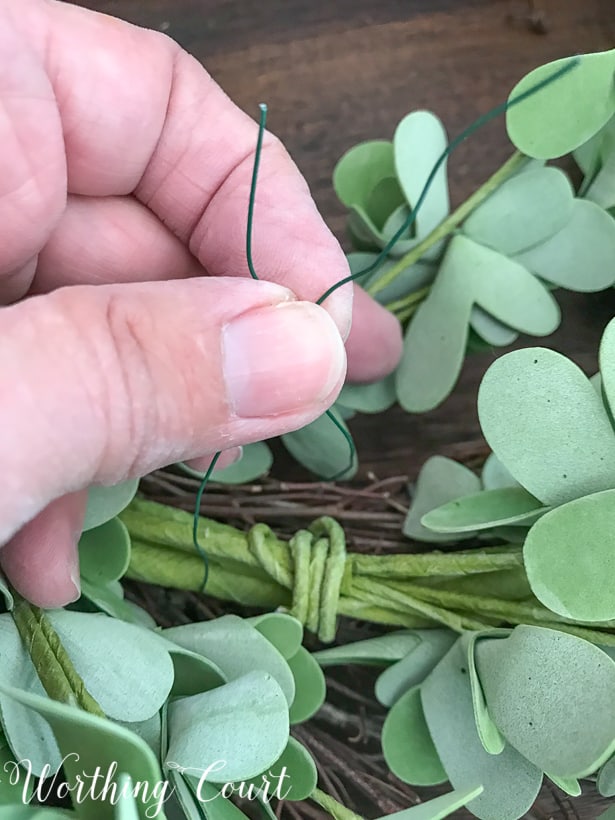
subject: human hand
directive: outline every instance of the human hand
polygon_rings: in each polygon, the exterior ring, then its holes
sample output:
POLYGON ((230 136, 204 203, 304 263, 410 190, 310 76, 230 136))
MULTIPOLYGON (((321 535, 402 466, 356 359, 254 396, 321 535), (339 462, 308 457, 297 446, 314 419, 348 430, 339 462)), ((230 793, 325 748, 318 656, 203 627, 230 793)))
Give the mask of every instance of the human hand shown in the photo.
POLYGON ((351 331, 352 285, 337 290, 320 309, 311 303, 348 272, 343 254, 317 212, 305 182, 277 139, 266 133, 257 196, 253 245, 255 268, 266 282, 249 280, 244 249, 247 205, 256 136, 256 123, 234 106, 198 63, 165 36, 59 2, 0 0, 0 146, 0 378, 4 488, 0 500, 0 564, 16 589, 45 608, 63 605, 78 596, 78 543, 88 485, 116 483, 174 462, 201 457, 294 430, 316 418, 334 401, 346 373, 345 338, 349 378, 364 382, 391 372, 401 352, 397 320, 356 288, 351 331))

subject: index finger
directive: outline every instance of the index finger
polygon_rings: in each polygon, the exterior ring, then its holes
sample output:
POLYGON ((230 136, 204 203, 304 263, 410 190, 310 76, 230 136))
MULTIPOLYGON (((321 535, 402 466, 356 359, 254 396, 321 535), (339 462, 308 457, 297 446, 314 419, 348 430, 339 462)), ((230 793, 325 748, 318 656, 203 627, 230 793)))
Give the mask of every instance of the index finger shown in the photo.
MULTIPOLYGON (((93 196, 133 194, 175 232, 211 275, 248 275, 245 253, 246 213, 257 132, 256 123, 232 103, 199 63, 165 35, 60 2, 45 3, 29 0, 26 15, 22 3, 12 22, 35 47, 51 81, 62 123, 69 193, 93 196)), ((316 300, 325 290, 349 273, 343 253, 317 211, 305 181, 279 141, 269 133, 264 141, 256 205, 253 245, 254 264, 259 276, 292 289, 300 299, 316 300)), ((326 305, 345 337, 350 327, 352 288, 346 285, 329 298, 326 305)), ((15 4, 5 5, 10 15, 15 4)))

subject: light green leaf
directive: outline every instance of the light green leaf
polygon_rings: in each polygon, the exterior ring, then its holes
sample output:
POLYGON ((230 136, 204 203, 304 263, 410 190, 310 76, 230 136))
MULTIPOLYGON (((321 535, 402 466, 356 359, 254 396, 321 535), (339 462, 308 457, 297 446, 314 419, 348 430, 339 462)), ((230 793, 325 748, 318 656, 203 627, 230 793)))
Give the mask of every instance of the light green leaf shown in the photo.
MULTIPOLYGON (((90 601, 96 608, 110 616, 147 629, 156 629, 156 624, 152 617, 143 609, 132 602, 124 599, 122 594, 121 585, 119 591, 114 583, 99 585, 91 583, 86 579, 82 577, 81 582, 82 595, 90 601)), ((83 597, 78 604, 81 609, 83 597)))
POLYGON ((338 197, 342 203, 348 207, 355 205, 365 206, 369 196, 378 182, 387 177, 395 176, 395 168, 392 142, 388 141, 378 140, 358 144, 345 153, 338 162, 333 173, 333 186, 338 197))
POLYGON ((576 797, 582 794, 581 786, 578 780, 574 778, 563 778, 545 773, 546 776, 557 786, 568 795, 576 797))
POLYGON ((391 706, 407 691, 411 688, 419 686, 451 647, 457 638, 455 633, 447 629, 428 629, 415 632, 421 639, 419 644, 410 650, 406 656, 383 671, 379 676, 375 685, 375 694, 378 701, 385 706, 391 706))
POLYGON ((422 707, 419 687, 413 687, 407 691, 398 699, 389 712, 383 725, 381 742, 385 761, 390 769, 400 780, 415 786, 430 786, 445 782, 448 778, 439 757, 428 729, 422 707))
POLYGON ((316 787, 318 778, 316 766, 311 754, 304 746, 291 736, 286 747, 278 760, 263 773, 243 784, 243 795, 251 793, 247 790, 251 784, 256 792, 256 788, 264 803, 274 798, 295 801, 304 800, 308 798, 316 787))
POLYGON ((594 202, 575 199, 571 218, 566 226, 548 240, 516 256, 516 261, 541 278, 556 285, 578 292, 593 292, 603 290, 615 284, 615 270, 613 264, 615 253, 615 220, 594 202))
POLYGON ((615 750, 615 714, 611 706, 615 701, 615 663, 602 650, 585 640, 561 631, 531 626, 522 625, 515 628, 508 638, 478 641, 475 654, 478 672, 490 715, 506 739, 528 760, 551 775, 566 778, 585 777, 604 763, 615 750))
POLYGON ((84 532, 79 541, 79 561, 81 575, 95 585, 103 585, 121 578, 125 573, 130 562, 130 537, 127 529, 120 519, 115 517, 101 525, 84 532))
POLYGON ((441 533, 473 532, 504 525, 531 522, 546 512, 549 508, 542 505, 540 501, 521 487, 508 487, 500 489, 485 490, 478 493, 451 501, 423 515, 422 522, 425 527, 441 533))
POLYGON ((25 768, 18 768, 18 763, 4 734, 0 732, 0 770, 2 776, 0 780, 0 807, 19 803, 24 804, 29 803, 32 797, 34 787, 25 768))
POLYGON ((365 413, 373 414, 382 412, 390 408, 396 402, 395 381, 393 374, 376 382, 362 385, 346 383, 339 394, 338 401, 344 406, 365 413))
POLYGON ((243 619, 261 633, 280 653, 287 660, 295 655, 301 646, 303 635, 303 627, 300 621, 288 613, 280 612, 271 612, 243 619))
POLYGON ((528 534, 524 547, 524 560, 529 582, 536 597, 551 610, 564 617, 591 622, 615 619, 615 588, 612 582, 615 557, 612 540, 615 523, 615 490, 608 490, 574 500, 550 512, 534 525, 528 534))
POLYGON ((491 346, 506 346, 511 344, 517 339, 519 334, 515 331, 492 317, 480 307, 473 306, 470 316, 470 324, 475 333, 479 335, 484 342, 491 346))
POLYGON ((466 805, 481 794, 483 790, 482 786, 460 791, 456 790, 445 794, 398 812, 387 815, 378 820, 441 820, 451 815, 456 811, 466 805))
POLYGON ((476 728, 483 747, 490 754, 500 754, 505 747, 505 741, 489 713, 476 667, 475 656, 476 641, 482 638, 489 639, 490 635, 492 640, 497 639, 498 632, 508 634, 506 630, 493 630, 481 632, 465 633, 461 636, 460 640, 466 652, 468 664, 468 672, 471 686, 473 706, 476 728))
MULTIPOLYGON (((480 488, 480 481, 474 473, 463 465, 451 459, 437 455, 428 459, 422 467, 418 477, 412 502, 402 528, 403 535, 420 541, 431 542, 451 541, 450 536, 433 532, 422 525, 421 521, 425 514, 454 499, 479 492, 480 488)), ((466 537, 472 537, 473 533, 469 533, 466 537)))
POLYGON ((232 681, 254 670, 258 670, 269 673, 276 679, 286 697, 289 707, 295 696, 295 686, 293 677, 287 662, 273 644, 254 627, 236 615, 225 615, 214 620, 205 622, 188 624, 163 630, 163 636, 182 647, 203 656, 216 665, 228 681, 232 681))
POLYGON ((287 744, 289 731, 288 708, 284 694, 274 677, 263 671, 253 671, 213 690, 171 702, 168 707, 169 747, 164 765, 171 763, 202 773, 209 770, 208 780, 221 783, 252 778, 265 770, 277 760, 287 744))
MULTIPOLYGON (((350 446, 344 435, 327 415, 322 415, 312 423, 297 431, 282 436, 282 442, 295 459, 323 480, 348 480, 355 475, 357 468, 356 452, 351 454, 350 446)), ((336 411, 332 412, 339 425, 350 435, 347 426, 336 411)))
POLYGON ((350 643, 318 651, 311 655, 322 667, 355 663, 363 665, 386 665, 398 661, 419 645, 421 639, 418 633, 405 630, 400 630, 374 638, 350 643))
MULTIPOLYGON (((237 484, 250 483, 268 472, 273 462, 273 455, 265 442, 258 442, 244 445, 241 459, 225 468, 214 470, 210 477, 210 481, 226 484, 237 484)), ((183 462, 178 464, 183 472, 198 479, 202 479, 206 473, 193 469, 183 462)))
POLYGON ((495 454, 491 453, 485 461, 481 475, 481 480, 485 490, 500 489, 507 487, 511 487, 520 486, 503 464, 499 460, 495 454))
POLYGON ((480 386, 478 397, 478 413, 484 436, 498 458, 525 489, 548 506, 554 506, 582 496, 615 486, 615 437, 600 398, 587 378, 578 367, 562 355, 543 348, 528 348, 509 353, 497 360, 487 371, 480 386))
POLYGON ((472 788, 478 784, 485 786, 482 794, 468 804, 469 810, 482 820, 517 820, 529 810, 539 792, 543 774, 509 745, 498 755, 488 754, 483 748, 475 723, 471 686, 467 666, 467 656, 461 642, 457 642, 421 686, 421 697, 428 728, 442 763, 452 785, 457 789, 472 788))
POLYGON ((513 176, 502 185, 477 208, 470 215, 463 224, 463 232, 472 239, 506 255, 517 254, 548 239, 568 225, 573 213, 573 189, 565 173, 555 167, 543 167, 513 176))
POLYGON ((287 660, 295 682, 295 697, 290 707, 289 714, 290 724, 296 724, 308 720, 321 708, 326 696, 326 684, 324 675, 321 668, 312 655, 305 648, 300 647, 295 655, 287 660))
POLYGON ((133 500, 138 488, 139 479, 134 479, 112 486, 94 486, 89 488, 84 521, 82 529, 86 531, 102 525, 117 515, 133 500))
POLYGON ((611 797, 615 796, 615 754, 602 766, 598 774, 597 781, 597 788, 600 794, 605 797, 611 797))
MULTIPOLYGON (((574 150, 591 138, 615 113, 615 87, 613 83, 613 75, 615 71, 615 50, 584 55, 579 58, 579 64, 544 88, 509 109, 506 116, 506 124, 509 137, 515 146, 523 153, 533 157, 546 159, 559 157, 574 150)), ((511 92, 509 100, 513 99, 543 81, 551 77, 572 59, 564 58, 539 67, 524 77, 511 92)))

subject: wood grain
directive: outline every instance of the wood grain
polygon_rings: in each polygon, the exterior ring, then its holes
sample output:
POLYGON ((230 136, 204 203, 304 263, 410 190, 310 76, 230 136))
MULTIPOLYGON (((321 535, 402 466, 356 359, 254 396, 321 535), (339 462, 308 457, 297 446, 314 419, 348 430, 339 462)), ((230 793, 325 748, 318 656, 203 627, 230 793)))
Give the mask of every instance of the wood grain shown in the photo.
MULTIPOLYGON (((426 107, 438 113, 452 136, 478 116, 503 100, 520 76, 538 64, 573 53, 611 48, 615 43, 614 0, 541 0, 532 4, 521 0, 245 0, 89 0, 81 4, 169 34, 197 57, 242 109, 254 115, 259 101, 267 101, 270 111, 269 126, 283 139, 309 182, 316 201, 333 229, 344 242, 344 214, 331 189, 331 171, 340 155, 359 140, 390 137, 398 120, 410 110, 426 107)), ((363 469, 385 476, 407 471, 414 475, 425 458, 457 442, 481 441, 474 403, 478 382, 492 355, 471 356, 455 393, 440 409, 416 418, 394 409, 383 419, 361 417, 352 422, 363 469)), ((597 340, 615 308, 615 291, 596 295, 558 294, 564 316, 561 329, 546 343, 571 356, 590 372, 596 367, 597 340)), ((451 191, 454 203, 468 195, 511 151, 500 119, 463 145, 450 162, 451 191)), ((301 477, 301 471, 284 459, 277 462, 276 473, 289 479, 301 477)))

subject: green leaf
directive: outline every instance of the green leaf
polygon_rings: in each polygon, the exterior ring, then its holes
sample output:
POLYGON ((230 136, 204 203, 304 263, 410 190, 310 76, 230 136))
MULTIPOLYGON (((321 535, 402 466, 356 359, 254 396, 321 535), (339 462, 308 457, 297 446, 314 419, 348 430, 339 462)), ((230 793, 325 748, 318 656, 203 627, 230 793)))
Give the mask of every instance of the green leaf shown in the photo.
POLYGON ((500 489, 507 487, 511 487, 520 486, 503 464, 499 460, 495 454, 491 453, 485 461, 481 475, 481 480, 485 490, 500 489))
POLYGON ((430 786, 445 782, 448 779, 430 735, 424 716, 419 687, 413 687, 407 691, 398 699, 389 712, 385 720, 382 731, 382 745, 385 761, 393 773, 401 780, 415 786, 430 786))
POLYGON ((576 797, 582 795, 582 790, 579 782, 574 778, 563 778, 545 773, 545 774, 554 784, 568 795, 576 797))
MULTIPOLYGON (((4 704, 9 698, 40 716, 52 729, 63 757, 63 774, 66 782, 76 785, 85 772, 92 777, 98 771, 109 775, 109 783, 117 782, 123 773, 130 775, 134 783, 140 783, 144 785, 139 795, 138 809, 140 820, 148 820, 154 810, 163 803, 168 787, 162 779, 157 760, 148 745, 134 734, 110 721, 90 714, 80 709, 2 684, 0 684, 4 704)), ((85 788, 79 807, 79 820, 115 820, 115 810, 110 800, 102 800, 100 793, 85 788)), ((161 812, 156 816, 164 820, 165 814, 161 812)))
POLYGON ((4 734, 0 732, 0 772, 4 773, 0 781, 0 807, 18 803, 25 804, 30 802, 33 792, 33 786, 24 768, 19 769, 16 759, 4 734))
MULTIPOLYGON (((252 482, 268 472, 273 462, 273 455, 265 442, 258 442, 244 445, 241 460, 223 469, 214 470, 211 475, 211 481, 226 484, 240 484, 252 482)), ((195 470, 184 463, 177 464, 186 474, 201 479, 205 476, 204 472, 195 470)))
MULTIPOLYGON (((559 157, 572 151, 590 139, 615 113, 615 87, 613 83, 613 75, 615 71, 615 50, 581 56, 579 64, 564 75, 507 111, 506 122, 509 137, 517 149, 528 156, 547 159, 559 157)), ((539 67, 524 77, 511 92, 509 100, 513 99, 539 83, 551 77, 572 59, 564 58, 539 67)))
MULTIPOLYGON (((387 815, 386 820, 443 820, 454 812, 466 805, 483 792, 483 786, 476 787, 460 791, 456 790, 445 794, 398 812, 387 815)), ((385 820, 385 816, 379 819, 385 820)))
POLYGON ((79 541, 79 561, 81 575, 95 585, 103 585, 121 578, 125 573, 130 562, 130 537, 127 529, 120 519, 116 517, 99 526, 88 530, 83 533, 79 541))
POLYGON ((527 536, 524 547, 524 561, 529 581, 535 595, 544 605, 561 616, 583 621, 598 622, 615 618, 615 589, 612 582, 612 571, 614 558, 612 537, 615 524, 615 490, 608 490, 574 500, 550 512, 534 525, 527 536))
POLYGON ((484 436, 498 458, 521 485, 547 506, 555 506, 576 498, 615 486, 615 437, 600 398, 583 372, 564 356, 543 348, 529 348, 509 353, 497 360, 487 371, 480 386, 478 397, 478 413, 484 436))
MULTIPOLYGON (((472 696, 474 715, 476 727, 483 748, 490 754, 500 754, 505 746, 505 741, 490 715, 488 710, 483 691, 478 675, 475 659, 475 651, 477 640, 483 638, 488 639, 490 635, 497 640, 497 633, 493 630, 489 631, 468 633, 461 636, 460 640, 466 651, 472 696)), ((505 634, 509 633, 505 630, 501 630, 505 634)))
MULTIPOLYGON (((412 207, 416 205, 431 172, 447 144, 446 132, 440 120, 430 111, 415 111, 403 118, 396 128, 393 141, 395 165, 398 179, 408 204, 412 207)), ((449 204, 446 162, 443 162, 437 173, 417 215, 416 222, 416 232, 418 237, 424 237, 445 219, 449 211, 449 204)))
POLYGON ((163 636, 184 648, 203 656, 214 663, 229 681, 241 678, 253 670, 260 670, 274 676, 285 695, 289 707, 295 696, 295 686, 293 677, 287 662, 276 648, 255 628, 236 615, 226 615, 206 622, 188 624, 163 630, 163 636))
POLYGON ((289 737, 287 745, 278 760, 263 773, 243 784, 243 795, 252 794, 246 787, 252 786, 257 789, 263 802, 269 802, 274 796, 280 799, 295 801, 304 800, 308 798, 316 787, 318 778, 315 762, 307 749, 293 737, 289 737))
POLYGON ((498 526, 528 522, 532 522, 545 513, 549 508, 542 505, 540 501, 521 487, 507 487, 500 489, 486 490, 448 502, 423 516, 422 522, 425 527, 441 533, 473 532, 498 526))
POLYGON ((320 666, 310 653, 305 648, 300 647, 295 655, 287 660, 295 682, 295 697, 290 707, 289 714, 290 724, 296 724, 308 720, 321 708, 326 696, 326 684, 324 675, 320 666))
POLYGON ((274 677, 264 671, 253 671, 215 689, 171 702, 168 707, 169 746, 165 762, 201 772, 209 771, 208 779, 215 782, 228 782, 252 778, 265 770, 279 758, 287 743, 289 731, 288 708, 284 694, 274 677))
POLYGON ((51 808, 19 804, 17 805, 12 805, 0 806, 0 820, 74 820, 78 816, 73 812, 55 808, 51 808))
POLYGON ((333 186, 338 197, 342 203, 348 207, 355 205, 365 206, 369 196, 378 182, 384 178, 395 176, 395 168, 392 142, 379 140, 360 143, 345 153, 338 162, 333 173, 333 186))
MULTIPOLYGON (((352 453, 348 442, 343 434, 327 415, 322 415, 312 423, 297 431, 282 436, 282 442, 293 457, 309 470, 324 480, 348 480, 355 475, 357 468, 356 452, 352 453)), ((341 427, 350 435, 347 427, 337 412, 333 411, 334 416, 341 427)))
POLYGON ((86 531, 102 525, 117 515, 133 500, 138 488, 139 479, 134 479, 112 486, 94 486, 89 488, 84 521, 82 529, 86 531))
POLYGON ((373 414, 382 412, 390 408, 396 402, 395 383, 394 374, 376 382, 362 385, 345 383, 339 395, 338 400, 343 406, 365 413, 373 414))
POLYGON ((385 177, 377 182, 367 198, 365 206, 365 210, 374 225, 378 230, 382 230, 390 214, 404 202, 404 196, 398 181, 395 177, 385 177))
POLYGON ((303 627, 300 621, 288 613, 278 612, 271 612, 243 619, 263 635, 279 652, 287 660, 295 655, 301 646, 303 635, 303 627))
MULTIPOLYGON (((403 535, 420 541, 433 542, 450 541, 450 537, 433 532, 420 523, 424 515, 448 502, 466 495, 471 495, 480 491, 480 481, 474 473, 463 465, 451 459, 437 455, 428 459, 422 467, 418 477, 412 502, 402 528, 403 535)), ((470 533, 467 537, 471 537, 474 533, 470 533)))
POLYGON ((486 312, 481 307, 473 306, 470 317, 470 324, 475 333, 479 335, 484 342, 491 346, 506 346, 512 344, 518 337, 518 333, 501 322, 495 319, 486 312))
POLYGON ((615 754, 602 766, 598 774, 597 781, 597 788, 600 794, 605 797, 611 797, 615 796, 615 754))
POLYGON ((573 189, 565 173, 559 169, 551 167, 544 167, 514 175, 498 188, 477 208, 470 215, 463 224, 463 232, 473 240, 506 255, 513 255, 546 241, 555 234, 566 229, 573 213, 573 189))
POLYGON ((147 629, 156 629, 156 623, 147 612, 130 601, 124 600, 120 586, 119 591, 113 582, 102 585, 91 584, 87 579, 81 578, 81 585, 82 596, 76 608, 81 609, 85 597, 99 610, 110 616, 147 629))
POLYGON ((350 643, 318 651, 311 655, 322 667, 355 663, 363 665, 386 665, 398 661, 419 645, 421 639, 418 633, 405 630, 399 630, 378 637, 350 643))
POLYGON ((475 723, 471 686, 467 665, 467 655, 462 644, 458 641, 421 686, 421 697, 428 728, 441 761, 452 785, 457 789, 472 788, 481 783, 484 787, 482 794, 468 804, 469 810, 483 820, 516 820, 527 812, 538 794, 543 774, 508 744, 499 755, 488 754, 483 748, 475 723))
POLYGON ((571 218, 566 226, 548 240, 518 255, 515 259, 534 274, 558 286, 577 292, 593 292, 606 289, 615 283, 615 272, 612 261, 615 254, 615 220, 594 202, 575 199, 571 218))
POLYGON ((216 664, 206 657, 186 649, 168 640, 168 650, 172 658, 174 669, 174 681, 170 696, 175 697, 182 697, 197 694, 220 686, 227 682, 226 677, 216 664))
POLYGON ((481 640, 476 645, 476 663, 490 715, 504 736, 524 757, 542 770, 559 777, 574 778, 587 776, 608 759, 615 749, 615 714, 611 706, 615 701, 615 663, 602 650, 585 640, 561 631, 531 626, 522 625, 515 628, 507 639, 481 640))
POLYGON ((391 706, 407 691, 411 688, 419 686, 442 658, 449 650, 457 638, 455 633, 447 629, 430 629, 415 632, 420 638, 420 643, 409 651, 406 656, 383 671, 379 676, 375 685, 375 694, 378 701, 385 706, 391 706))

